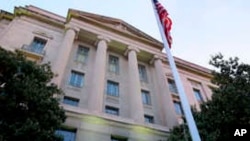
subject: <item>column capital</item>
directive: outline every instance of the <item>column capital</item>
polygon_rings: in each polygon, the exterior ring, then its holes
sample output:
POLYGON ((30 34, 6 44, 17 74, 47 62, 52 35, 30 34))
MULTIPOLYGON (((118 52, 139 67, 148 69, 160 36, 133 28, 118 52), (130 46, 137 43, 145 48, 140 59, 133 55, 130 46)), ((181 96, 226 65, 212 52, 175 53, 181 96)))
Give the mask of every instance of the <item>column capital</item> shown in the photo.
POLYGON ((130 51, 135 51, 137 53, 141 52, 140 51, 137 47, 130 45, 129 44, 124 54, 126 57, 130 51))
POLYGON ((66 31, 71 29, 72 30, 73 30, 77 35, 80 30, 80 28, 67 24, 65 24, 65 29, 66 31))
POLYGON ((154 55, 149 62, 149 64, 153 64, 154 62, 158 60, 162 61, 163 59, 163 58, 157 55, 154 55))
POLYGON ((111 39, 103 35, 98 35, 97 38, 100 42, 101 40, 106 41, 104 42, 108 43, 112 40, 111 39))

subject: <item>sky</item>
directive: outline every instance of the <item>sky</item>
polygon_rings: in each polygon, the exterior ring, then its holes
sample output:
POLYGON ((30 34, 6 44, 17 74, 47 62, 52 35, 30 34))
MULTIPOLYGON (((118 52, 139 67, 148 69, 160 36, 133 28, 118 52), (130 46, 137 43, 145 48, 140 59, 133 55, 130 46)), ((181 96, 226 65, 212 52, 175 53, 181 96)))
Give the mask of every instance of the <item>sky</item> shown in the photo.
MULTIPOLYGON (((250 42, 250 0, 158 0, 167 10, 173 22, 171 33, 173 40, 173 44, 171 49, 172 55, 188 61, 208 68, 213 69, 208 63, 212 56, 221 53, 227 58, 230 57, 239 57, 241 62, 250 64, 250 42)), ((66 17, 69 8, 106 16, 121 19, 162 42, 161 37, 151 4, 151 0, 0 0, 0 9, 7 11, 12 13, 15 6, 33 5, 57 14, 66 17)))

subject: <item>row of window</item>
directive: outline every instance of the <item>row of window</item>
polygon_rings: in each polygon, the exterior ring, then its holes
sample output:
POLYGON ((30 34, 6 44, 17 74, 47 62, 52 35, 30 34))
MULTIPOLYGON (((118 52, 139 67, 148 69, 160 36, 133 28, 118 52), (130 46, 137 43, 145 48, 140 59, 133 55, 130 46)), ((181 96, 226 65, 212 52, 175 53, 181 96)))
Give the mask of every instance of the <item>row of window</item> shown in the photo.
MULTIPOLYGON (((41 38, 36 37, 32 40, 34 41, 25 49, 27 50, 36 53, 41 54, 44 52, 44 48, 47 42, 46 40, 41 38)), ((81 45, 79 45, 75 56, 75 60, 76 62, 85 63, 87 62, 89 53, 89 48, 85 47, 81 45)), ((109 55, 109 59, 108 64, 109 62, 108 68, 110 72, 117 73, 118 75, 119 71, 119 58, 115 56, 111 55, 109 55)), ((140 80, 144 82, 147 82, 147 78, 146 67, 142 65, 138 65, 140 80)), ((81 86, 83 83, 79 80, 74 80, 76 81, 72 84, 75 86, 81 87, 81 86)))
MULTIPOLYGON (((168 83, 170 92, 174 94, 178 94, 178 91, 176 85, 174 81, 170 79, 168 79, 168 83)), ((193 88, 193 92, 197 101, 200 103, 204 101, 200 91, 199 89, 193 88)), ((181 103, 180 102, 174 101, 174 105, 176 113, 179 115, 183 115, 183 111, 181 105, 181 103)))
MULTIPOLYGON (((116 86, 118 86, 115 82, 115 86, 113 82, 108 81, 107 90, 107 94, 113 96, 118 96, 119 94, 119 87, 116 86)), ((151 105, 151 99, 150 95, 148 91, 143 90, 141 91, 142 99, 143 104, 147 105, 151 105)), ((66 104, 70 105, 75 106, 77 107, 79 103, 79 99, 73 98, 66 96, 63 99, 63 103, 66 104)))
MULTIPOLYGON (((107 87, 106 91, 107 95, 114 96, 119 96, 119 83, 108 80, 107 83, 107 87)), ((71 74, 70 85, 75 86, 82 86, 84 81, 83 80, 84 74, 79 73, 74 71, 73 70, 71 74)), ((151 105, 151 97, 149 93, 149 91, 142 90, 141 92, 142 100, 143 104, 147 105, 151 105)), ((63 103, 68 104, 74 106, 78 106, 79 100, 79 99, 72 98, 68 97, 64 97, 63 102, 63 103)), ((168 81, 169 83, 169 90, 173 93, 178 94, 176 86, 174 82, 174 81, 169 79, 168 81)), ((194 94, 198 102, 203 102, 203 99, 200 90, 196 89, 193 89, 194 94)), ((183 113, 180 102, 174 102, 174 104, 175 110, 178 115, 182 115, 183 113)))
MULTIPOLYGON (((113 115, 119 116, 119 108, 114 107, 110 106, 105 106, 105 113, 113 115)), ((144 119, 146 123, 154 123, 154 117, 149 115, 144 115, 144 119)))
MULTIPOLYGON (((77 130, 75 129, 62 129, 58 130, 54 133, 56 134, 62 137, 63 137, 63 141, 74 141, 76 140, 76 136, 77 130)), ((110 140, 111 141, 127 141, 128 139, 124 137, 120 137, 111 135, 110 140)))

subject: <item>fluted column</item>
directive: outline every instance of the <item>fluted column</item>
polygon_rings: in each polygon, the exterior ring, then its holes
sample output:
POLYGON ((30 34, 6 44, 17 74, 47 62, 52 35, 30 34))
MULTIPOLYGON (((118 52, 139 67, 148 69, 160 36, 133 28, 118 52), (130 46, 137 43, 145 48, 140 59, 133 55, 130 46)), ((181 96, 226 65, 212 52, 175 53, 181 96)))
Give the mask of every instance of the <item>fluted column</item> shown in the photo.
POLYGON ((64 74, 65 68, 66 70, 66 65, 67 65, 70 54, 73 44, 74 40, 76 37, 76 35, 79 31, 79 29, 75 27, 72 27, 68 25, 66 25, 66 29, 63 41, 62 42, 59 47, 58 51, 58 55, 55 63, 53 67, 54 69, 55 74, 57 74, 57 78, 56 76, 52 81, 53 82, 59 86, 61 85, 63 76, 64 74))
POLYGON ((128 82, 129 88, 129 93, 130 99, 129 97, 130 105, 130 117, 136 121, 136 122, 140 122, 143 123, 144 121, 144 112, 142 100, 141 93, 141 87, 140 83, 138 67, 137 54, 140 51, 136 48, 131 46, 129 46, 127 50, 128 56, 128 62, 129 68, 128 66, 129 72, 129 84, 128 82))
POLYGON ((162 112, 160 112, 164 122, 163 122, 165 126, 172 127, 178 124, 176 117, 176 114, 174 109, 173 100, 171 95, 169 92, 165 74, 164 71, 162 60, 157 56, 154 56, 153 60, 156 74, 156 83, 158 87, 158 92, 156 95, 157 100, 159 100, 159 107, 162 112))
POLYGON ((88 106, 89 110, 96 112, 102 112, 103 100, 104 88, 106 83, 105 81, 106 63, 106 57, 108 45, 107 44, 110 40, 107 38, 102 36, 98 36, 99 41, 98 42, 97 48, 94 65, 92 75, 93 76, 91 84, 90 93, 88 101, 88 106))

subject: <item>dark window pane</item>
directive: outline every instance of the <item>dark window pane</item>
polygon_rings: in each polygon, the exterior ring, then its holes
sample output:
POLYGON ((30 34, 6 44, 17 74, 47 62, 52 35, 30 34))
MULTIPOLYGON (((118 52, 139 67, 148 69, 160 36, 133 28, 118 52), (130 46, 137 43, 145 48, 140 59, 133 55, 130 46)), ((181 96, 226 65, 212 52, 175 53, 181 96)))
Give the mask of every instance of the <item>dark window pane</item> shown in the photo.
POLYGON ((154 119, 153 116, 145 115, 144 116, 145 122, 148 123, 154 123, 154 119))
POLYGON ((66 95, 63 99, 63 103, 66 104, 74 106, 78 106, 79 102, 79 99, 72 98, 70 97, 66 97, 66 95))
POLYGON ((61 130, 56 130, 55 134, 56 134, 63 137, 64 138, 63 141, 75 141, 76 139, 76 130, 71 130, 63 129, 59 129, 61 130))
POLYGON ((106 106, 105 108, 105 112, 109 114, 116 115, 118 116, 119 114, 119 109, 114 107, 106 106))

